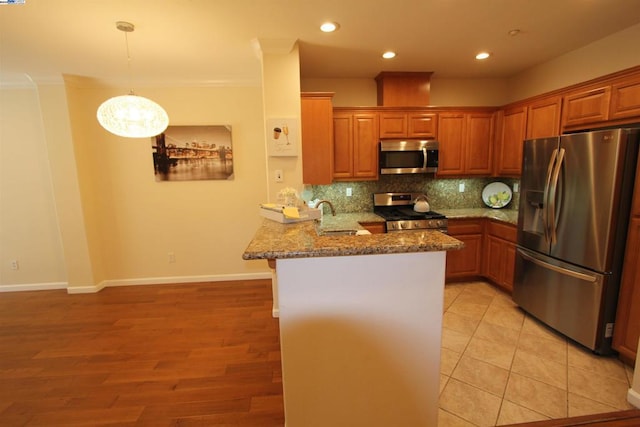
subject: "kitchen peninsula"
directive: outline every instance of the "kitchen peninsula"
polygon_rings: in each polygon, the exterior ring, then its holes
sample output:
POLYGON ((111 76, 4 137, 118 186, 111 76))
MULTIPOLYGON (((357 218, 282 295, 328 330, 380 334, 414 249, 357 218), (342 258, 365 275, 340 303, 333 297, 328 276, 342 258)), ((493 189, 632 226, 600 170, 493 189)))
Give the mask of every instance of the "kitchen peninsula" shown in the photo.
POLYGON ((323 235, 319 234, 315 221, 287 224, 265 220, 242 256, 245 260, 266 259, 275 261, 277 271, 281 346, 286 425, 290 427, 339 426, 386 426, 391 425, 432 426, 437 424, 441 333, 446 251, 463 248, 461 242, 445 234, 435 231, 355 235, 323 235))

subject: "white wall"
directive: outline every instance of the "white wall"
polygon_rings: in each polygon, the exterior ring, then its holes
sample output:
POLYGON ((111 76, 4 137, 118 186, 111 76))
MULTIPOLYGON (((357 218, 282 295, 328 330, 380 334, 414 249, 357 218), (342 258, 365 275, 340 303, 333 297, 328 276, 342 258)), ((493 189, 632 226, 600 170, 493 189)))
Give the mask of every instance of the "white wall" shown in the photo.
POLYGON ((67 280, 61 241, 52 187, 47 147, 43 123, 40 117, 40 105, 36 85, 17 88, 0 88, 0 284, 22 286, 33 284, 55 288, 64 287, 67 280), (10 267, 11 260, 18 261, 19 269, 14 271, 10 267))
POLYGON ((172 124, 231 124, 234 153, 234 180, 155 182, 150 139, 127 139, 111 135, 99 126, 94 116, 98 105, 110 96, 126 93, 125 89, 100 88, 77 79, 69 79, 67 83, 68 120, 72 136, 66 139, 72 150, 71 156, 58 156, 61 145, 51 142, 59 135, 47 135, 43 128, 43 119, 53 114, 47 108, 67 111, 65 100, 39 110, 37 89, 4 91, 0 103, 2 110, 2 241, 0 290, 10 290, 14 284, 41 287, 51 282, 70 287, 68 292, 92 292, 105 285, 269 277, 266 263, 243 261, 241 255, 261 222, 257 206, 267 199, 263 103, 261 87, 146 88, 143 93, 167 108, 172 124), (48 160, 52 170, 69 169, 66 160, 75 156, 71 174, 77 174, 77 194, 61 190, 67 183, 64 176, 49 173, 48 160), (82 232, 77 233, 70 221, 61 221, 54 211, 68 208, 79 203, 82 232), (61 234, 65 243, 84 242, 86 258, 72 256, 76 251, 63 256, 61 234), (88 278, 70 283, 66 277, 79 266, 89 272, 88 278), (21 260, 20 271, 7 270, 9 259, 21 260), (176 263, 168 263, 168 251, 175 252, 176 263), (47 156, 47 143, 54 152, 47 156))
POLYGON ((640 65, 640 24, 638 24, 545 63, 532 68, 510 79, 508 83, 509 87, 509 102, 515 101, 582 82, 621 70, 640 65))

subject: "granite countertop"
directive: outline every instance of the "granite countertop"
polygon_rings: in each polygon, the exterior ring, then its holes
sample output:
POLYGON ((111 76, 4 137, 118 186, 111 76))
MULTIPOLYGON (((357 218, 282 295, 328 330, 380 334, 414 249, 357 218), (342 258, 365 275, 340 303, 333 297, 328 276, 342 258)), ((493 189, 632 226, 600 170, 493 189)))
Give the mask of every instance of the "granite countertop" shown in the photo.
MULTIPOLYGON (((318 230, 327 233, 349 230, 367 232, 359 223, 385 223, 384 219, 373 213, 363 212, 359 213, 342 213, 335 216, 325 215, 320 222, 313 221, 285 224, 265 219, 243 254, 244 260, 261 259, 293 258, 399 253, 451 250, 463 249, 464 244, 457 239, 437 231, 425 230, 396 233, 353 235, 319 235, 318 230)), ((437 211, 452 219, 477 218, 488 218, 508 223, 513 225, 517 224, 518 211, 510 209, 471 208, 473 209, 438 209, 437 211)))
MULTIPOLYGON (((319 235, 316 229, 317 221, 307 221, 289 224, 283 224, 265 218, 243 254, 244 260, 343 256, 456 250, 464 248, 464 244, 458 240, 438 231, 426 230, 396 233, 353 235, 319 235)), ((344 230, 348 229, 365 230, 358 222, 384 222, 383 218, 371 213, 351 213, 347 214, 338 214, 334 217, 324 216, 321 226, 323 230, 344 230)))
POLYGON ((517 225, 518 219, 518 211, 513 209, 501 209, 479 208, 471 208, 469 209, 437 209, 438 212, 444 214, 449 219, 480 218, 486 218, 501 221, 513 225, 517 225))

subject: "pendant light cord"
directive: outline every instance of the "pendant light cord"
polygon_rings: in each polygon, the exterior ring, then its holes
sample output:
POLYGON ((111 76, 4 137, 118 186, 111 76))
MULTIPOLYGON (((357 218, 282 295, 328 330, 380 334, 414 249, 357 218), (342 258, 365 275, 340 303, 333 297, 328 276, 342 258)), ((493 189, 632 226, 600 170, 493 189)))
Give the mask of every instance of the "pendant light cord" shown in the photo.
POLYGON ((128 32, 124 31, 125 36, 126 52, 127 56, 127 60, 128 76, 130 89, 129 92, 130 95, 134 95, 133 87, 132 82, 131 60, 131 59, 128 41, 128 32))

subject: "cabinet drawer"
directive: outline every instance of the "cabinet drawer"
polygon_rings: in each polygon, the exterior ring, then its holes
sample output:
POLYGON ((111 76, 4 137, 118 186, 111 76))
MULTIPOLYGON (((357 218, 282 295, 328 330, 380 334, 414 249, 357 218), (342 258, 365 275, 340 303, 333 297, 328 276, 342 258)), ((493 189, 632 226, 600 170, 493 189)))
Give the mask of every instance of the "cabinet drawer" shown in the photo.
POLYGON ((517 238, 517 231, 516 227, 509 224, 494 221, 490 221, 488 225, 487 233, 491 235, 508 241, 516 244, 517 238))
POLYGON ((448 233, 453 236, 458 235, 482 234, 483 230, 483 224, 482 220, 453 219, 448 219, 448 233))

